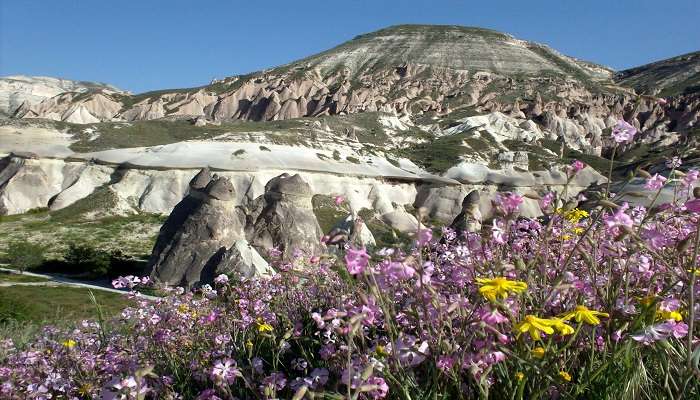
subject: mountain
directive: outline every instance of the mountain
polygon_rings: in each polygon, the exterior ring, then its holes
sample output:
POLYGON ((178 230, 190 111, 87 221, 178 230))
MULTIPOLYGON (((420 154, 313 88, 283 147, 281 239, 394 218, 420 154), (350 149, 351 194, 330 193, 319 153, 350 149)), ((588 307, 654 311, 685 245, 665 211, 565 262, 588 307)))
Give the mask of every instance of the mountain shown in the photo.
POLYGON ((686 94, 700 93, 700 51, 663 60, 621 71, 617 74, 616 79, 619 84, 632 87, 639 93, 651 94, 665 97, 686 94))
POLYGON ((44 100, 66 92, 84 93, 91 91, 104 90, 115 93, 125 93, 110 85, 95 82, 77 81, 49 77, 16 75, 12 76, 0 77, 0 115, 11 116, 22 106, 29 107, 37 104, 44 100))
POLYGON ((229 77, 200 88, 169 90, 134 95, 95 93, 89 96, 63 95, 22 111, 17 116, 81 121, 71 110, 81 109, 86 122, 122 120, 126 121, 155 119, 170 116, 202 115, 213 120, 276 120, 330 114, 382 111, 411 115, 428 111, 445 113, 455 108, 473 106, 484 98, 509 99, 532 96, 536 90, 545 99, 563 97, 585 97, 593 91, 598 92, 606 85, 612 85, 612 70, 562 55, 546 46, 516 39, 509 35, 485 29, 446 26, 402 25, 363 35, 325 52, 279 67, 242 76, 229 77))
MULTIPOLYGON (((203 87, 166 90, 133 95, 103 87, 63 92, 34 104, 25 103, 11 118, 0 121, 0 152, 8 155, 0 161, 0 214, 19 214, 35 208, 50 208, 51 212, 76 207, 87 216, 149 212, 167 214, 188 192, 188 182, 203 167, 229 179, 235 189, 235 205, 255 209, 268 181, 282 173, 299 174, 322 204, 331 196, 343 195, 354 212, 366 212, 367 219, 401 231, 415 230, 417 224, 410 210, 425 207, 431 217, 449 223, 461 210, 462 197, 474 189, 481 192, 483 215, 490 213, 490 200, 497 191, 512 190, 536 196, 552 190, 570 198, 591 185, 603 183, 609 160, 604 159, 615 147, 618 160, 635 164, 636 157, 679 142, 697 126, 700 104, 694 94, 676 94, 663 101, 649 94, 638 95, 634 86, 609 68, 560 54, 551 48, 486 29, 449 26, 401 25, 362 35, 327 51, 279 67, 215 81, 203 87), (611 128, 622 117, 642 131, 634 145, 617 146, 610 136, 611 128), (591 165, 570 182, 565 168, 575 158, 591 165)), ((540 215, 537 201, 526 199, 522 215, 540 215)))

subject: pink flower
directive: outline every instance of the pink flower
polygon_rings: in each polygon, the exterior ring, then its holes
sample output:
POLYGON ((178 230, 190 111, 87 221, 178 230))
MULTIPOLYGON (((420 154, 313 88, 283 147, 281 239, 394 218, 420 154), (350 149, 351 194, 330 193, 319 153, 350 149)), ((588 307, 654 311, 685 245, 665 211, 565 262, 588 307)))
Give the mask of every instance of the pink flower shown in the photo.
POLYGON ((367 266, 369 260, 369 256, 364 248, 358 249, 350 248, 346 250, 345 260, 348 272, 352 275, 361 274, 367 266))
POLYGON ((374 390, 369 391, 369 395, 374 399, 382 399, 386 397, 389 391, 389 388, 384 379, 380 377, 372 376, 367 380, 367 384, 375 387, 374 390))
POLYGON ((644 187, 649 190, 658 190, 662 188, 667 179, 663 176, 658 174, 655 174, 654 176, 648 179, 644 187))
POLYGON ((214 381, 220 382, 224 382, 228 384, 232 383, 238 375, 240 377, 240 372, 237 367, 236 362, 232 359, 225 359, 223 360, 217 361, 211 371, 211 376, 214 381))
POLYGON ((616 210, 614 214, 608 214, 603 217, 603 220, 607 228, 610 229, 615 227, 620 226, 632 227, 634 222, 632 218, 624 212, 629 208, 629 204, 625 202, 625 203, 616 210))
POLYGON ((553 202, 555 198, 555 193, 553 192, 549 192, 543 196, 542 197, 540 201, 540 208, 544 210, 550 207, 553 202))
POLYGON ((334 202, 336 206, 339 206, 344 203, 345 199, 342 195, 339 195, 334 197, 334 202))
POLYGON ((479 317, 485 322, 490 325, 500 324, 508 321, 508 318, 504 316, 497 309, 483 308, 479 314, 479 317))
POLYGON ((505 193, 497 193, 494 200, 496 207, 499 211, 505 215, 509 215, 513 213, 518 210, 519 206, 523 203, 523 197, 515 193, 509 192, 505 193))
POLYGON ((229 281, 229 277, 228 276, 224 274, 219 274, 214 280, 214 282, 221 285, 225 284, 229 281))
POLYGON ((687 171, 681 182, 683 186, 689 188, 693 186, 698 180, 700 176, 700 171, 693 169, 688 171, 687 171))
POLYGON ((424 361, 429 352, 429 345, 425 340, 419 344, 417 338, 411 335, 401 334, 395 344, 395 350, 397 353, 400 363, 405 366, 416 366, 424 361))
POLYGON ((612 133, 614 140, 618 143, 623 143, 631 141, 637 132, 637 130, 635 127, 623 120, 619 120, 613 128, 612 133))
POLYGON ((700 213, 700 199, 694 199, 685 203, 685 208, 689 211, 695 213, 700 213))
POLYGON ((571 174, 572 176, 582 170, 586 167, 586 164, 579 160, 575 160, 571 163, 570 168, 571 174))
POLYGON ((658 98, 657 101, 658 104, 663 106, 667 104, 667 100, 663 98, 658 98))
POLYGON ((420 229, 418 232, 418 237, 417 244, 419 247, 423 247, 429 244, 432 238, 432 230, 428 229, 420 229))
POLYGON ((438 359, 437 363, 436 364, 438 369, 445 371, 452 369, 455 363, 455 359, 453 356, 441 355, 438 359))

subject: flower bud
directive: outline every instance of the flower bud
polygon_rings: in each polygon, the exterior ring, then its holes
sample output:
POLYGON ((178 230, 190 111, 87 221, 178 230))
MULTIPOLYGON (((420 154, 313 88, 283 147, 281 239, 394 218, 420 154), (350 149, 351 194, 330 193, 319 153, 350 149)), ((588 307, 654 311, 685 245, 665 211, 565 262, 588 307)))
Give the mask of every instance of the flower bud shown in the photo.
POLYGON ((640 168, 640 169, 637 170, 637 175, 641 176, 642 177, 647 179, 652 178, 652 175, 648 172, 640 168))
POLYGON ((601 199, 599 202, 602 206, 613 209, 616 209, 620 207, 616 204, 608 200, 601 199))

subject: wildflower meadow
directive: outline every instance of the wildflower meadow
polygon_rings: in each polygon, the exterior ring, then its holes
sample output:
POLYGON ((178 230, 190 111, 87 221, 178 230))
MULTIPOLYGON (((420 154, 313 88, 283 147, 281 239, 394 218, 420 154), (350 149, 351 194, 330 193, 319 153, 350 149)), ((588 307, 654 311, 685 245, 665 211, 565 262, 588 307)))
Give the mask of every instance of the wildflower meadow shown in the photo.
MULTIPOLYGON (((291 262, 270 254, 277 273, 270 278, 248 280, 225 275, 191 293, 172 288, 162 300, 142 299, 137 290, 149 284, 148 278, 126 277, 114 281, 115 286, 132 288, 136 306, 127 308, 115 319, 95 319, 66 329, 47 326, 34 340, 19 344, 8 338, 0 341, 0 397, 7 399, 257 399, 547 399, 554 398, 619 399, 700 398, 700 350, 697 343, 698 263, 700 212, 700 193, 692 193, 699 173, 671 159, 668 177, 637 172, 656 193, 673 188, 674 202, 643 207, 628 205, 607 189, 586 201, 586 210, 562 204, 552 192, 538 197, 544 216, 537 219, 521 218, 518 211, 524 197, 515 193, 503 193, 495 199, 496 217, 479 232, 455 232, 446 227, 423 227, 409 244, 371 251, 350 246, 341 255, 309 256, 299 251, 291 262)), ((630 128, 623 125, 616 134, 622 142, 631 139, 630 128)), ((577 161, 568 168, 572 177, 585 166, 577 161)))

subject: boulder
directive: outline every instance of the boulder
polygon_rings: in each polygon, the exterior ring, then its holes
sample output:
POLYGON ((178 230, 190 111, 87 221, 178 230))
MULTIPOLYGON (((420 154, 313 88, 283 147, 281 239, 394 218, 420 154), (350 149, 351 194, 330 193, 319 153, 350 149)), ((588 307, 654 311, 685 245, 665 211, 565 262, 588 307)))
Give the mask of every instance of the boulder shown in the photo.
POLYGON ((473 190, 468 194, 466 195, 462 202, 462 208, 460 212, 451 223, 450 227, 457 233, 458 237, 463 237, 464 233, 469 232, 477 232, 481 230, 482 215, 480 211, 480 196, 478 190, 473 190))
POLYGON ((311 187, 298 174, 292 175, 285 173, 268 181, 265 187, 264 200, 264 208, 258 216, 250 233, 250 241, 256 247, 265 251, 275 248, 283 252, 284 258, 290 258, 295 250, 301 250, 311 254, 318 254, 324 251, 324 246, 319 242, 323 234, 312 208, 312 194, 311 187))
POLYGON ((212 176, 206 167, 198 173, 190 182, 189 193, 181 202, 177 204, 161 229, 148 264, 151 276, 156 282, 166 285, 180 285, 189 287, 212 282, 215 276, 222 273, 237 273, 246 277, 271 273, 269 266, 245 240, 244 229, 245 216, 235 205, 235 188, 228 179, 216 175, 212 176))

